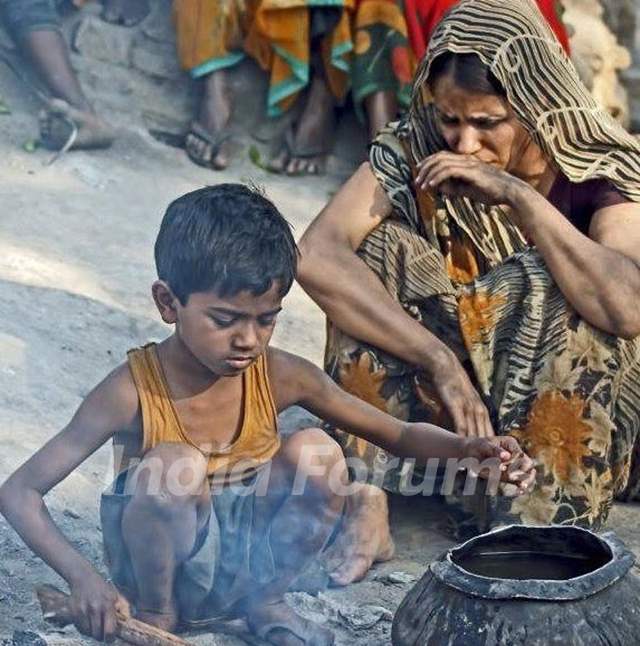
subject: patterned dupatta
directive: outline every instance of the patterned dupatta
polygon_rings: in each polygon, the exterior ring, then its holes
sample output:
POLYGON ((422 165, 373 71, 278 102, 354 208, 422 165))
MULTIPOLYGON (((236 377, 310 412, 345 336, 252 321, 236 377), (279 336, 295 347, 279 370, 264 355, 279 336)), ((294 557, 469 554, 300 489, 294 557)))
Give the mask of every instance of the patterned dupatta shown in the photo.
MULTIPOLYGON (((447 148, 436 126, 436 119, 427 82, 433 60, 445 52, 477 54, 502 84, 509 102, 520 122, 545 153, 573 183, 599 177, 608 179, 632 201, 640 201, 640 143, 620 126, 591 96, 578 77, 576 70, 532 0, 463 0, 448 13, 435 30, 425 57, 421 63, 415 77, 411 107, 407 118, 397 126, 395 133, 411 154, 407 157, 411 165, 429 155, 447 148)), ((432 219, 425 233, 432 243, 447 237, 465 234, 472 242, 478 264, 489 268, 499 265, 509 256, 526 248, 526 241, 501 207, 489 207, 465 198, 444 198, 442 210, 422 213, 422 221, 432 219)))

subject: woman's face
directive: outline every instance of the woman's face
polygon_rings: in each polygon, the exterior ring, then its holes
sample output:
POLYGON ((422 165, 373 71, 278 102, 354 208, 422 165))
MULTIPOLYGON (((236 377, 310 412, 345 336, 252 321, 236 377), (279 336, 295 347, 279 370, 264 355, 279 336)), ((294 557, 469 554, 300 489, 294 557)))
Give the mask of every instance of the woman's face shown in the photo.
POLYGON ((531 140, 526 131, 517 120, 507 100, 497 95, 473 93, 458 86, 452 75, 446 74, 439 77, 433 85, 432 90, 439 129, 452 152, 459 154, 472 156, 481 161, 507 171, 513 171, 518 167, 523 154, 531 140))

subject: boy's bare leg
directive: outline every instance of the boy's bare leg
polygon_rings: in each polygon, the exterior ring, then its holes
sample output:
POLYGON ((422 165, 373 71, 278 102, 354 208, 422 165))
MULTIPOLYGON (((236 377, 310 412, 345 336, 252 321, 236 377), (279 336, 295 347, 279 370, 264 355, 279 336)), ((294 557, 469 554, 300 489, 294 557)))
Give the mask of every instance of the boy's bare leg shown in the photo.
POLYGON ((334 643, 332 632, 297 615, 283 600, 283 596, 291 583, 312 559, 320 554, 342 513, 345 496, 341 489, 347 485, 347 470, 340 447, 320 429, 304 429, 287 439, 273 463, 270 475, 267 499, 262 502, 254 531, 266 536, 266 529, 270 525, 270 544, 279 578, 267 588, 259 589, 247 605, 247 620, 250 627, 259 634, 267 626, 274 625, 264 637, 271 643, 281 646, 300 646, 313 638, 318 646, 334 643), (306 484, 292 492, 294 484, 306 484))
MULTIPOLYGON (((221 69, 202 78, 203 92, 196 122, 209 136, 214 142, 222 136, 229 122, 231 111, 231 95, 225 70, 221 69)), ((221 140, 219 145, 214 145, 192 133, 187 136, 186 142, 187 150, 192 158, 199 163, 217 170, 225 169, 228 165, 230 160, 227 142, 221 140)))
POLYGON ((339 535, 333 545, 328 549, 325 557, 331 579, 334 584, 343 586, 362 579, 366 574, 374 562, 388 561, 393 557, 395 549, 390 532, 387 496, 383 490, 372 485, 363 485, 347 498, 344 523, 339 535))
POLYGON ((71 66, 67 45, 62 35, 57 30, 35 30, 24 36, 19 43, 21 49, 30 61, 54 98, 49 110, 44 111, 40 119, 41 135, 45 141, 50 141, 53 147, 60 147, 67 138, 67 126, 64 132, 58 132, 63 124, 57 123, 56 116, 65 106, 59 100, 66 102, 71 109, 72 117, 80 131, 73 148, 98 148, 110 146, 114 138, 114 131, 104 120, 97 115, 87 99, 71 66))
POLYGON ((380 129, 390 122, 396 117, 398 110, 398 104, 396 96, 393 91, 377 91, 367 96, 364 101, 368 120, 369 140, 372 141, 376 136, 380 129))
POLYGON ((194 448, 181 444, 162 444, 149 451, 127 483, 127 492, 133 495, 122 516, 122 534, 130 556, 138 593, 135 603, 139 619, 166 630, 174 630, 178 622, 178 614, 173 593, 175 574, 178 567, 190 554, 194 546, 198 532, 207 520, 210 512, 210 495, 207 480, 207 464, 205 458, 194 448))

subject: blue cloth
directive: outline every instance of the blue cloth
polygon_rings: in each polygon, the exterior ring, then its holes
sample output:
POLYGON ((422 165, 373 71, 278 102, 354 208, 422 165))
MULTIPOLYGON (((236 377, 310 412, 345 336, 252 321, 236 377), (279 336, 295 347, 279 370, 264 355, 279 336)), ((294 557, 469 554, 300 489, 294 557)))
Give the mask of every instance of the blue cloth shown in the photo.
MULTIPOLYGON (((277 577, 268 534, 257 535, 253 528, 256 509, 262 499, 253 493, 256 475, 245 483, 246 490, 240 485, 229 485, 215 490, 211 498, 211 513, 207 524, 198 536, 192 553, 180 567, 176 577, 175 590, 181 620, 186 624, 232 616, 239 602, 258 587, 268 584, 277 577)), ((100 509, 106 562, 114 585, 135 604, 137 588, 129 554, 123 539, 121 529, 122 515, 131 497, 123 491, 127 473, 123 471, 102 496, 100 509)))
POLYGON ((57 11, 54 0, 0 0, 0 18, 2 24, 14 39, 19 39, 32 31, 43 30, 60 30, 60 18, 57 11))

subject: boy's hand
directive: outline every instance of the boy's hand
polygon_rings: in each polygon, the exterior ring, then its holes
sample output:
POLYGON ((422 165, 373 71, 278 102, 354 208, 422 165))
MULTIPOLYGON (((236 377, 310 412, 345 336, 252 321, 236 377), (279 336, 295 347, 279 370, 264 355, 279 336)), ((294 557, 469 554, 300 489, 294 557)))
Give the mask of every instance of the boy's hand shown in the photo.
POLYGON ((117 610, 129 614, 128 604, 112 584, 106 581, 95 572, 71 584, 71 607, 76 627, 82 633, 99 641, 111 641, 116 637, 117 623, 117 610))
POLYGON ((502 491, 507 495, 522 495, 532 488, 535 483, 536 473, 534 462, 530 457, 526 455, 515 438, 508 436, 501 436, 488 439, 480 438, 468 438, 465 443, 464 458, 477 459, 480 469, 471 469, 474 474, 480 477, 490 478, 492 474, 491 467, 499 466, 500 478, 505 484, 502 491))

